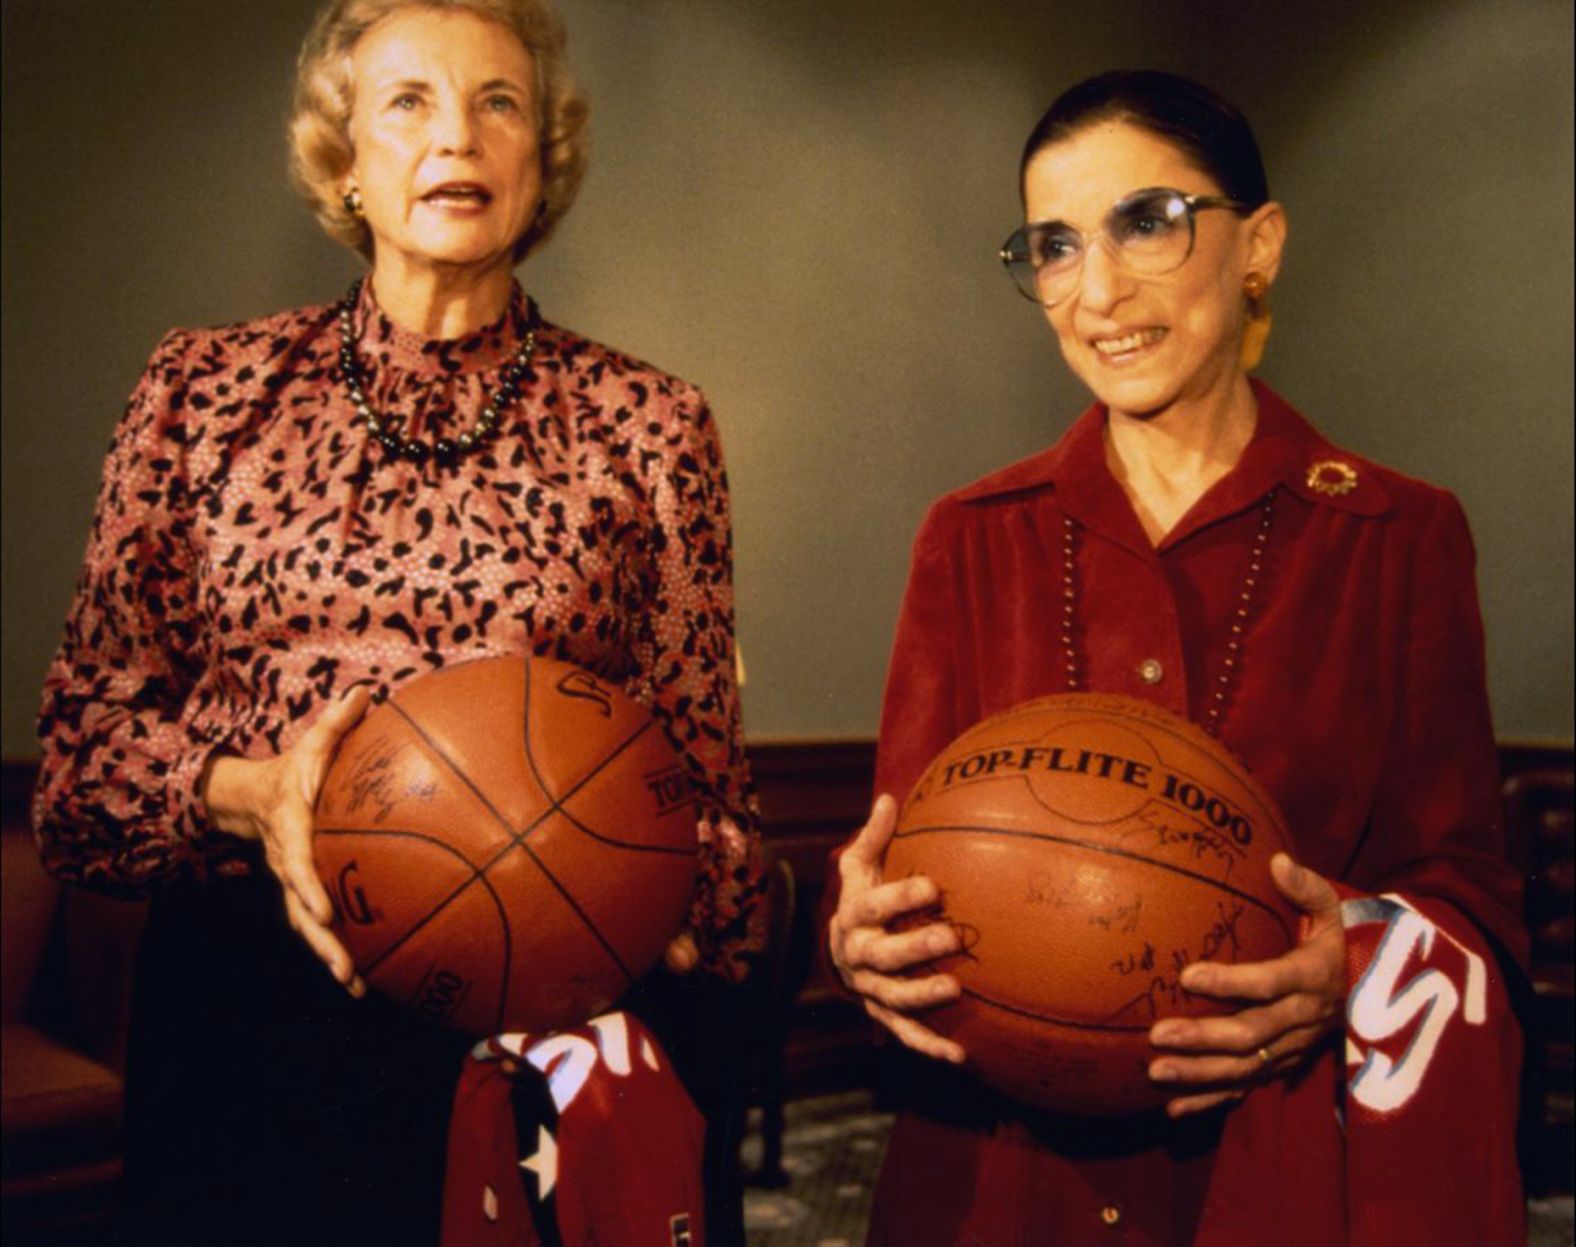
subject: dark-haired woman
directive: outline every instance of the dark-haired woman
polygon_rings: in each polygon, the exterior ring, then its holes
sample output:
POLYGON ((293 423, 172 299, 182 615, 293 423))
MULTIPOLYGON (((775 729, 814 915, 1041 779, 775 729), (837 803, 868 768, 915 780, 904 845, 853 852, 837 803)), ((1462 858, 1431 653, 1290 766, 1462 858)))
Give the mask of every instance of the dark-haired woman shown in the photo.
POLYGON ((565 64, 563 30, 548 0, 330 0, 302 48, 291 132, 296 180, 326 229, 369 261, 369 272, 343 300, 213 330, 174 331, 160 344, 114 436, 78 593, 43 693, 43 768, 33 814, 45 863, 83 885, 153 896, 139 968, 129 1069, 127 1171, 138 1228, 154 1243, 436 1243, 449 1109, 468 1038, 425 1028, 390 1004, 367 997, 330 925, 330 903, 313 869, 311 807, 329 755, 368 697, 445 665, 497 654, 547 653, 593 670, 648 703, 681 748, 698 798, 702 860, 688 927, 669 947, 668 968, 701 972, 670 991, 692 1003, 701 982, 741 978, 759 931, 754 801, 744 760, 734 664, 728 495, 716 425, 694 386, 542 319, 512 277, 572 204, 584 168, 586 104, 565 64))
POLYGON ((1028 140, 1019 174, 1027 220, 1002 253, 1026 295, 1042 306, 1067 362, 1097 400, 1054 447, 945 497, 931 508, 917 540, 887 684, 873 818, 842 854, 828 949, 844 981, 909 1050, 902 1077, 911 1101, 886 1158, 870 1241, 882 1244, 1307 1244, 1519 1241, 1523 1214, 1512 1148, 1518 1040, 1505 985, 1521 952, 1517 878, 1503 856, 1470 534, 1452 496, 1332 446, 1267 386, 1248 378, 1262 348, 1286 231, 1247 122, 1209 91, 1169 74, 1115 73, 1085 82, 1059 99, 1028 140), (1298 948, 1273 962, 1190 966, 1181 985, 1234 1006, 1227 1016, 1156 1023, 1150 1077, 1171 1095, 1163 1115, 1084 1121, 1033 1112, 985 1094, 958 1069, 967 1054, 924 1024, 924 1010, 959 994, 955 977, 913 970, 957 945, 944 922, 892 935, 888 922, 937 898, 930 879, 881 877, 895 806, 940 747, 973 722, 1024 699, 1071 688, 1142 696, 1195 719, 1248 763, 1288 816, 1297 860, 1277 858, 1275 882, 1306 915, 1298 948))

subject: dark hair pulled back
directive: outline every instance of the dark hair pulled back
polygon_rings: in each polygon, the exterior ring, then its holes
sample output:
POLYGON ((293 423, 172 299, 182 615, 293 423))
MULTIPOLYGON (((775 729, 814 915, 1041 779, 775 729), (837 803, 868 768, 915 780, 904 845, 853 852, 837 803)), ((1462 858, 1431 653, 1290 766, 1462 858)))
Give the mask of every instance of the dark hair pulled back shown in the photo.
POLYGON ((1219 186, 1222 193, 1254 210, 1270 199, 1262 157, 1248 121, 1239 110, 1206 87, 1180 75, 1159 71, 1109 71, 1079 83, 1062 94, 1040 119, 1025 144, 1019 170, 1020 194, 1029 161, 1042 149, 1098 122, 1109 120, 1125 121, 1169 141, 1219 186))

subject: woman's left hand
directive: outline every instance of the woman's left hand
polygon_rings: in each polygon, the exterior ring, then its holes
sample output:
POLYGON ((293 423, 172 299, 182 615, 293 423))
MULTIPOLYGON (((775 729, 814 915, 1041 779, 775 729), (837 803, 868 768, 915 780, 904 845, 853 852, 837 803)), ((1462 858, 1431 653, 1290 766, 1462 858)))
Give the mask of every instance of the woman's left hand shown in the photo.
POLYGON ((683 929, 668 945, 664 955, 664 965, 671 972, 677 974, 687 974, 695 968, 699 961, 699 948, 694 934, 689 929, 683 929))
POLYGON ((1292 1071, 1311 1059, 1342 1024, 1345 998, 1345 938, 1339 896, 1327 880, 1281 853, 1271 861, 1272 877, 1283 894, 1309 916, 1308 930, 1294 950, 1273 960, 1232 965, 1210 962, 1193 963, 1182 972, 1180 983, 1187 992, 1233 1002, 1252 1002, 1237 1012, 1216 1017, 1171 1018, 1160 1021, 1150 1030, 1150 1042, 1161 1051, 1148 1070, 1154 1082, 1180 1092, 1166 1106, 1173 1119, 1243 1098, 1252 1087, 1292 1071))

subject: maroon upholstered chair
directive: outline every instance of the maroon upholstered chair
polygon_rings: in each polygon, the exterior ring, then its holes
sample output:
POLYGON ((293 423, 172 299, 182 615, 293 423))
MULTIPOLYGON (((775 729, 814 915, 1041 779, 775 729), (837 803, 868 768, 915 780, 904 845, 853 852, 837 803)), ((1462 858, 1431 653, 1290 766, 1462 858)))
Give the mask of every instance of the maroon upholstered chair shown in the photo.
POLYGON ((63 887, 45 874, 12 793, 7 793, 0 872, 3 888, 0 995, 3 999, 0 1041, 0 1211, 7 1231, 75 1226, 113 1220, 121 1162, 124 1047, 132 963, 144 906, 95 896, 63 887))

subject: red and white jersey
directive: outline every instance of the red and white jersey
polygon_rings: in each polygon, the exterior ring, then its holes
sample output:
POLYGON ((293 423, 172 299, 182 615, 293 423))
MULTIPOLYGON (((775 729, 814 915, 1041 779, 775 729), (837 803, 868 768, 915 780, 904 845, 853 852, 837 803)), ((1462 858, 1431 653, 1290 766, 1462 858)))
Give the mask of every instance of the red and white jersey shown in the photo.
POLYGON ((705 1125, 654 1036, 635 1017, 614 1011, 571 1030, 538 1035, 506 1034, 479 1041, 464 1064, 450 1125, 441 1247, 704 1247, 702 1163, 705 1125))
POLYGON ((1341 906, 1347 939, 1348 979, 1344 1103, 1349 1241, 1357 1245, 1411 1242, 1525 1242, 1525 1211, 1517 1168, 1515 1131, 1521 1040, 1499 968, 1483 936, 1445 901, 1389 894, 1348 899, 1341 906))

